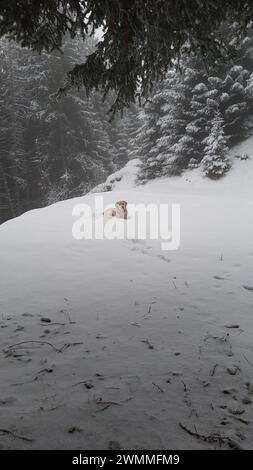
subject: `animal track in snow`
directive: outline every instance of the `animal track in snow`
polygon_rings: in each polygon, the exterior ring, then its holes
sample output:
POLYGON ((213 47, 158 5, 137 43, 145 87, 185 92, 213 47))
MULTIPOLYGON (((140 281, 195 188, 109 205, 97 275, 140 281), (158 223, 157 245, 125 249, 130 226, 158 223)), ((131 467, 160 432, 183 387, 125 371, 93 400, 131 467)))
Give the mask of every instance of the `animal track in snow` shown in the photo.
POLYGON ((244 285, 242 286, 245 290, 253 292, 253 286, 248 285, 244 285))

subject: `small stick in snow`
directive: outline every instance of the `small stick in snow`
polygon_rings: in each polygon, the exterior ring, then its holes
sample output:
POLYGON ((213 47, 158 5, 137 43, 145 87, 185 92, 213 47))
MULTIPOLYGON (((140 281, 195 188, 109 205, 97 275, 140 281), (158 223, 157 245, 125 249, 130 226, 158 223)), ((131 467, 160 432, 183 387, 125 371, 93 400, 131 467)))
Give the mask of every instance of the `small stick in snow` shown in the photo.
POLYGON ((229 333, 225 333, 227 334, 223 336, 218 337, 220 336, 207 335, 204 339, 204 343, 205 342, 209 339, 218 340, 218 341, 227 342, 229 338, 229 333))
POLYGON ((181 383, 182 381, 184 388, 184 392, 187 392, 187 387, 184 381, 182 379, 181 383))
POLYGON ((121 406, 120 403, 113 401, 103 401, 102 398, 100 398, 96 400, 96 404, 101 405, 99 404, 106 405, 112 405, 121 406))
POLYGON ((41 344, 45 344, 50 346, 57 352, 62 352, 62 349, 59 349, 57 348, 51 343, 44 341, 32 340, 34 341, 25 341, 21 342, 8 346, 8 348, 9 350, 15 348, 24 344, 34 343, 41 344))
POLYGON ((253 363, 249 361, 247 357, 243 354, 242 354, 246 361, 253 367, 253 363))
POLYGON ((164 390, 158 385, 156 383, 152 382, 152 383, 160 392, 164 393, 164 390))
POLYGON ((179 421, 179 426, 190 435, 209 443, 218 442, 220 446, 222 444, 227 444, 231 447, 236 448, 242 448, 230 438, 225 436, 222 436, 218 433, 212 433, 208 435, 202 434, 196 431, 194 431, 189 428, 184 424, 180 422, 179 421))
POLYGON ((112 404, 108 404, 101 409, 96 411, 96 413, 104 411, 110 407, 111 405, 112 404))
POLYGON ((70 347, 74 346, 78 346, 83 344, 83 342, 74 342, 72 343, 65 343, 61 348, 59 351, 60 352, 64 352, 62 351, 70 347))
POLYGON ((210 373, 210 376, 214 376, 216 371, 216 369, 219 365, 217 362, 213 367, 210 373))
POLYGON ((100 412, 104 411, 109 408, 109 407, 114 405, 115 406, 121 406, 120 403, 112 401, 104 401, 101 399, 97 399, 96 402, 97 405, 105 405, 104 407, 99 410, 98 410, 95 412, 100 412))
POLYGON ((177 289, 177 287, 174 281, 172 279, 172 282, 174 286, 175 289, 177 289))
POLYGON ((64 404, 60 404, 58 405, 57 405, 53 407, 47 409, 46 411, 48 412, 55 411, 55 410, 64 406, 66 406, 64 404))
POLYGON ((249 425, 250 423, 250 421, 237 416, 233 416, 234 418, 235 419, 241 422, 246 425, 249 425))
POLYGON ((230 325, 225 325, 225 328, 231 329, 235 329, 240 328, 240 325, 236 324, 228 324, 230 325))
POLYGON ((34 380, 35 379, 23 382, 16 383, 12 383, 11 386, 20 386, 25 385, 29 383, 32 383, 34 380))
POLYGON ((211 443, 218 442, 221 447, 222 444, 226 444, 231 448, 237 450, 244 450, 243 448, 238 442, 231 438, 227 436, 222 436, 218 433, 212 433, 208 435, 201 434, 196 431, 195 432, 190 429, 184 424, 180 422, 179 425, 182 429, 192 436, 193 436, 204 441, 205 442, 211 443))
POLYGON ((18 439, 28 442, 32 442, 35 440, 24 436, 21 436, 7 429, 0 428, 0 434, 3 435, 10 435, 15 438, 18 439))
POLYGON ((151 314, 151 311, 152 307, 153 306, 149 305, 148 310, 144 315, 144 317, 145 317, 151 314))
POLYGON ((39 371, 37 375, 33 380, 33 381, 37 381, 42 375, 47 374, 53 373, 54 370, 52 366, 51 368, 45 368, 39 371))
POLYGON ((134 400, 134 396, 131 396, 129 397, 124 400, 123 401, 123 402, 127 402, 132 400, 133 398, 134 400))

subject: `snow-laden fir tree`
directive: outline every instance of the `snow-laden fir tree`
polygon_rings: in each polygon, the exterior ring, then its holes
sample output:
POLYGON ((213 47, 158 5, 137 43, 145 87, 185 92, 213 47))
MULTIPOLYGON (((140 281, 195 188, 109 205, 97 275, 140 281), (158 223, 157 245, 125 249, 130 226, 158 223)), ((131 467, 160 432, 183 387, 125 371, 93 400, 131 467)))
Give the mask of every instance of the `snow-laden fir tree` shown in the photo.
POLYGON ((160 173, 160 168, 163 169, 163 164, 161 164, 157 156, 155 145, 160 135, 160 129, 159 118, 161 111, 161 106, 162 102, 159 93, 153 97, 152 101, 147 103, 144 109, 141 110, 138 117, 139 127, 137 134, 134 140, 135 151, 133 152, 133 156, 141 159, 143 163, 139 177, 141 182, 144 182, 157 176, 162 176, 160 173))
MULTIPOLYGON (((253 31, 247 31, 245 36, 235 49, 236 55, 233 59, 226 62, 216 62, 207 69, 200 58, 191 54, 187 48, 182 54, 180 61, 180 71, 173 69, 169 71, 165 80, 157 85, 151 101, 145 108, 143 119, 145 125, 140 127, 136 140, 140 150, 139 155, 143 161, 141 177, 145 179, 168 175, 178 174, 188 167, 195 167, 202 160, 204 153, 204 139, 208 137, 210 130, 210 124, 218 110, 224 120, 224 131, 227 138, 227 145, 231 146, 248 136, 252 130, 252 120, 249 119, 253 112, 253 103, 252 82, 249 78, 253 70, 253 58, 252 54, 253 42, 253 31)), ((228 25, 219 32, 221 39, 226 41, 228 48, 234 41, 233 31, 236 25, 228 25)))
POLYGON ((203 114, 207 120, 207 113, 205 109, 205 94, 201 88, 203 77, 203 72, 197 59, 193 57, 186 57, 181 69, 181 73, 178 75, 175 90, 178 96, 178 100, 174 104, 174 110, 172 114, 175 118, 175 125, 173 122, 173 128, 174 142, 170 149, 170 153, 174 158, 173 165, 174 173, 181 173, 183 169, 187 168, 189 161, 193 158, 198 161, 201 159, 201 149, 199 143, 201 140, 201 133, 204 125, 203 114), (199 100, 194 103, 194 99, 197 93, 199 99, 203 93, 204 98, 199 100))
MULTIPOLYGON (((191 136, 187 135, 186 128, 189 120, 188 115, 190 103, 190 86, 188 80, 183 80, 173 70, 168 76, 162 91, 161 96, 163 100, 161 108, 161 115, 158 122, 159 126, 160 134, 155 145, 157 157, 163 167, 160 171, 161 175, 175 175, 180 173, 182 169, 186 166, 189 160, 190 150, 194 143, 191 136)), ((191 71, 188 69, 186 73, 190 82, 191 71)))
POLYGON ((179 74, 175 69, 168 72, 166 79, 157 89, 150 104, 145 107, 143 119, 145 123, 138 132, 136 142, 140 149, 140 156, 143 161, 141 176, 147 179, 168 175, 176 175, 181 173, 183 169, 187 167, 190 160, 194 159, 199 162, 202 158, 201 147, 201 142, 206 134, 203 135, 206 123, 212 114, 206 110, 210 109, 210 105, 206 103, 208 97, 204 95, 208 90, 207 86, 202 83, 203 77, 203 71, 193 63, 193 59, 188 57, 181 61, 181 70, 179 74))
POLYGON ((229 169, 231 165, 231 162, 228 156, 228 148, 227 143, 228 139, 225 135, 224 128, 224 120, 219 112, 217 112, 212 120, 208 137, 203 140, 204 148, 204 157, 202 161, 202 170, 204 175, 209 177, 213 179, 217 179, 223 176, 229 169))
POLYGON ((109 133, 111 138, 113 153, 113 162, 117 170, 125 166, 129 159, 135 158, 135 134, 137 130, 137 117, 138 111, 136 106, 132 105, 129 109, 125 110, 121 118, 115 119, 113 122, 109 123, 110 128, 109 133))
MULTIPOLYGON (((1 83, 0 102, 1 150, 0 154, 1 174, 0 192, 3 193, 3 198, 9 210, 12 217, 19 215, 23 197, 25 197, 26 185, 26 166, 25 157, 24 134, 27 116, 26 113, 25 89, 26 85, 25 75, 26 69, 20 49, 15 43, 9 43, 6 40, 0 48, 0 63, 1 83)), ((5 212, 6 207, 1 209, 5 212)))

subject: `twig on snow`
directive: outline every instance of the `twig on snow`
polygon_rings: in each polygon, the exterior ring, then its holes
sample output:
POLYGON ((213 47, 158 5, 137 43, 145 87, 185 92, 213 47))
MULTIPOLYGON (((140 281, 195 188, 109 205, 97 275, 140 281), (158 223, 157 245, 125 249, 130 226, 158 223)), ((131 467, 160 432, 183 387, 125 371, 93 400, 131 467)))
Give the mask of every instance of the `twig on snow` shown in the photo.
POLYGON ((96 402, 97 405, 105 405, 104 407, 99 410, 95 411, 97 412, 101 412, 104 411, 110 407, 111 406, 121 406, 121 404, 117 402, 111 401, 104 401, 100 398, 101 399, 97 399, 96 402))
POLYGON ((253 363, 249 361, 247 357, 243 354, 242 354, 246 361, 253 367, 253 363))
POLYGON ((154 382, 151 383, 161 392, 164 393, 164 390, 158 385, 154 382))
POLYGON ((17 439, 19 439, 28 442, 33 442, 34 440, 34 439, 23 436, 21 436, 18 434, 7 429, 0 428, 0 434, 3 435, 9 435, 17 439))
POLYGON ((45 341, 31 340, 29 341, 25 341, 21 342, 8 346, 8 348, 9 350, 15 348, 24 344, 34 343, 41 344, 45 344, 50 346, 57 352, 62 352, 62 349, 58 349, 51 343, 45 341))
POLYGON ((214 376, 216 371, 216 369, 219 365, 217 362, 213 367, 210 373, 210 376, 214 376))
POLYGON ((194 431, 189 428, 184 424, 180 422, 179 421, 179 426, 190 435, 197 438, 202 440, 205 442, 211 443, 218 442, 221 447, 222 444, 226 444, 230 447, 234 449, 243 450, 241 446, 235 441, 229 437, 227 436, 222 436, 218 433, 211 433, 207 435, 194 431))

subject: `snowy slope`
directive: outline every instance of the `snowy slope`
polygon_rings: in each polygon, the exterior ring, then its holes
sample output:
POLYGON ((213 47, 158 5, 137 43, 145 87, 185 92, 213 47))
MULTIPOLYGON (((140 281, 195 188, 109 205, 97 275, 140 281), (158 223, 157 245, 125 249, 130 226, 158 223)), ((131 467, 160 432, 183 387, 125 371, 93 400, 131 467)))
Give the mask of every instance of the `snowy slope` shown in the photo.
MULTIPOLYGON (((72 208, 79 202, 94 204, 94 194, 58 203, 49 207, 29 212, 0 226, 0 296, 1 374, 0 393, 1 427, 12 431, 1 438, 1 448, 60 448, 104 449, 110 447, 127 449, 203 449, 232 447, 253 448, 253 345, 253 252, 252 191, 253 159, 245 161, 236 160, 233 168, 223 181, 213 182, 201 178, 199 169, 185 173, 182 177, 166 178, 133 188, 133 182, 115 184, 114 190, 103 194, 106 205, 125 198, 128 202, 181 203, 181 245, 178 251, 161 251, 160 241, 139 240, 87 240, 75 241, 72 236, 72 208), (188 431, 210 437, 207 441, 192 435, 188 431)), ((253 139, 244 144, 253 155, 253 139)), ((120 225, 129 223, 119 220, 120 225)))
POLYGON ((96 187, 91 191, 92 193, 110 191, 117 189, 129 189, 130 187, 134 187, 141 162, 139 159, 132 159, 121 169, 117 171, 108 177, 105 182, 101 184, 96 187))

